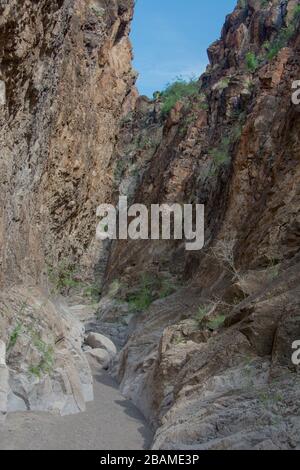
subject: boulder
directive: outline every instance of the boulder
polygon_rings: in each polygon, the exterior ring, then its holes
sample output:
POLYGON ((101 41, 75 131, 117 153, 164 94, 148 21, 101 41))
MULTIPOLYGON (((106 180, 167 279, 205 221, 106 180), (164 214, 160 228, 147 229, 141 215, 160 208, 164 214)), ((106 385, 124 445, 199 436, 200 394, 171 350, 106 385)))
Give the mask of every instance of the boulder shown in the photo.
POLYGON ((87 345, 93 348, 94 349, 102 349, 106 350, 111 358, 115 357, 117 353, 117 351, 116 347, 112 341, 103 335, 98 333, 89 333, 86 340, 87 345))
POLYGON ((111 358, 110 354, 106 351, 106 350, 98 348, 100 349, 93 349, 85 352, 85 355, 90 358, 94 360, 104 369, 106 369, 109 365, 111 358))
MULTIPOLYGON (((89 363, 82 351, 82 345, 84 338, 84 327, 72 314, 68 306, 62 299, 53 301, 48 298, 36 287, 14 286, 0 293, 0 311, 4 313, 0 317, 1 340, 8 343, 13 331, 17 332, 14 343, 9 352, 9 392, 6 405, 9 412, 29 410, 57 412, 63 415, 78 413, 85 410, 85 403, 93 400, 93 379, 89 363), (49 362, 47 369, 39 370, 35 374, 31 368, 33 366, 37 367, 44 358, 49 362), (40 339, 40 349, 34 340, 35 336, 40 339), (21 323, 20 331, 15 329, 21 323), (20 319, 22 311, 22 322, 20 319)), ((4 346, 1 345, 0 359, 1 377, 6 373, 4 346)))

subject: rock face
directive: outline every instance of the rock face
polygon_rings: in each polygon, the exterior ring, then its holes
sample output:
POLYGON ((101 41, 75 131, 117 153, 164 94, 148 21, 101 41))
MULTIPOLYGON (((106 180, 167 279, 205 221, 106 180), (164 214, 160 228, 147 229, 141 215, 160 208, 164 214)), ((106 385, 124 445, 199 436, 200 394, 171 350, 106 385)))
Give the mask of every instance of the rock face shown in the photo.
POLYGON ((90 367, 87 360, 81 351, 84 334, 84 329, 80 322, 75 320, 64 305, 52 303, 37 287, 24 286, 12 288, 1 294, 0 301, 2 315, 0 319, 1 337, 7 345, 6 360, 9 371, 9 380, 10 390, 8 396, 8 411, 25 410, 39 410, 59 411, 62 415, 69 414, 85 410, 85 402, 93 400, 93 387, 90 367))
POLYGON ((104 369, 108 368, 111 358, 109 354, 106 350, 99 348, 97 349, 92 349, 92 350, 85 353, 87 357, 88 357, 93 360, 104 369))
MULTIPOLYGON (((67 311, 67 307, 53 302, 52 290, 49 286, 48 273, 58 266, 75 266, 81 278, 89 279, 96 268, 100 280, 101 268, 102 246, 95 241, 96 211, 98 204, 109 201, 113 188, 113 172, 111 160, 122 109, 129 111, 135 100, 135 75, 131 67, 131 46, 128 39, 129 25, 133 8, 133 0, 85 0, 0 1, 0 148, 0 334, 7 347, 11 391, 9 398, 9 409, 54 409, 66 413, 84 409, 84 402, 92 398, 91 373, 86 359, 81 350, 83 330, 67 311)), ((57 274, 56 284, 64 273, 57 274)))
MULTIPOLYGON (((204 203, 206 208, 206 246, 201 252, 187 253, 182 242, 119 241, 113 244, 107 271, 107 293, 118 284, 118 289, 114 296, 121 306, 108 315, 114 332, 122 319, 126 300, 140 311, 131 321, 121 357, 118 375, 123 392, 137 404, 157 430, 154 449, 281 449, 300 448, 299 385, 299 368, 292 363, 292 343, 300 337, 299 309, 300 305, 300 230, 300 174, 299 105, 292 104, 292 83, 300 77, 300 43, 298 1, 263 1, 240 2, 232 14, 227 17, 220 39, 208 49, 210 64, 199 82, 199 92, 189 99, 177 103, 166 120, 160 117, 160 97, 153 103, 140 98, 134 111, 123 124, 116 156, 129 154, 128 149, 135 144, 135 153, 142 175, 128 194, 133 201, 147 203, 204 203), (137 145, 145 137, 156 145, 137 145), (162 289, 168 280, 169 290, 162 289)), ((125 178, 130 174, 131 160, 122 174, 125 178)))
POLYGON ((124 0, 105 2, 101 0, 88 1, 84 0, 44 1, 39 2, 27 1, 20 5, 12 0, 1 4, 0 42, 1 52, 1 79, 6 83, 6 105, 0 107, 1 142, 0 179, 1 189, 0 237, 1 281, 23 279, 25 274, 40 280, 46 262, 51 265, 63 261, 82 263, 86 275, 91 264, 90 259, 96 253, 95 240, 96 209, 98 204, 109 201, 112 182, 110 164, 120 115, 131 91, 135 78, 131 68, 131 48, 128 38, 128 24, 132 15, 132 0, 124 0))
POLYGON ((2 423, 3 424, 7 411, 8 394, 9 390, 8 381, 8 369, 6 365, 6 356, 5 358, 6 352, 5 343, 2 341, 0 341, 0 427, 2 423))
POLYGON ((112 341, 103 335, 102 335, 98 333, 89 333, 89 334, 86 340, 87 345, 88 345, 94 349, 103 349, 112 357, 113 357, 117 354, 117 350, 115 346, 112 341))

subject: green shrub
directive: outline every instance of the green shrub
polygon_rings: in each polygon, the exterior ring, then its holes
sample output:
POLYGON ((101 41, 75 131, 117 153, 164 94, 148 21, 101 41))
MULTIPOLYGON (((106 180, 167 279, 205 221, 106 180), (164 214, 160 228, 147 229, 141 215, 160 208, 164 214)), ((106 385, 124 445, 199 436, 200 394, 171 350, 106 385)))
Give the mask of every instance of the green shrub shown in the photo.
MULTIPOLYGON (((52 285, 51 293, 56 294, 60 294, 64 295, 71 289, 75 289, 81 292, 83 296, 91 300, 93 303, 99 300, 100 291, 96 284, 92 283, 84 282, 78 279, 78 274, 75 267, 67 261, 62 261, 56 266, 52 266, 48 265, 47 269, 48 273, 48 277, 50 282, 52 285)), ((106 228, 104 226, 104 231, 106 228)))
POLYGON ((150 137, 145 136, 140 138, 137 144, 137 149, 140 150, 148 150, 155 146, 156 144, 154 140, 150 137))
POLYGON ((166 298, 173 294, 176 290, 176 288, 169 279, 164 279, 161 283, 161 285, 159 293, 159 298, 162 299, 166 298))
POLYGON ((208 322, 208 325, 207 325, 209 329, 214 331, 219 329, 224 324, 226 317, 225 315, 219 315, 214 319, 208 322))
POLYGON ((162 115, 165 116, 169 113, 178 101, 197 95, 199 92, 199 86, 197 80, 193 79, 186 81, 182 79, 178 79, 177 81, 173 83, 168 85, 161 95, 162 103, 162 115))
POLYGON ((293 22, 297 23, 300 19, 300 5, 296 5, 298 6, 295 6, 293 13, 293 22))
POLYGON ((270 61, 271 60, 276 56, 282 48, 286 46, 288 42, 294 34, 294 27, 291 23, 288 27, 285 27, 281 29, 277 37, 270 43, 265 43, 264 47, 267 51, 267 57, 270 61))
MULTIPOLYGON (((19 321, 13 330, 9 338, 7 349, 8 352, 10 352, 15 346, 20 335, 22 334, 23 330, 23 324, 20 322, 19 321)), ((21 317, 25 310, 27 306, 27 302, 23 302, 18 313, 18 317, 21 317)))
POLYGON ((274 280, 278 278, 280 273, 280 263, 275 259, 271 257, 270 260, 268 268, 269 268, 269 276, 270 280, 274 280))
POLYGON ((63 293, 67 289, 78 287, 80 283, 75 277, 75 267, 70 264, 69 262, 65 261, 60 261, 57 266, 52 266, 48 265, 48 276, 50 281, 53 286, 54 293, 63 293))
POLYGON ((141 279, 141 285, 136 293, 130 295, 128 299, 129 303, 129 307, 131 311, 143 311, 148 309, 154 300, 154 297, 152 293, 153 289, 153 281, 149 276, 144 274, 141 279))
POLYGON ((209 104, 206 102, 201 102, 199 106, 200 106, 200 109, 205 110, 205 111, 209 109, 209 104))
POLYGON ((239 8, 245 9, 248 5, 248 4, 247 0, 238 0, 238 4, 239 8))
POLYGON ((153 94, 153 100, 156 101, 159 99, 160 99, 162 93, 160 92, 162 91, 155 91, 153 94))
POLYGON ((268 7, 270 2, 268 1, 270 0, 261 0, 261 7, 264 8, 268 7))
POLYGON ((122 286, 121 282, 117 279, 114 279, 109 286, 108 292, 107 296, 112 299, 116 297, 120 290, 121 290, 122 286))
POLYGON ((277 55, 282 48, 287 46, 289 41, 295 34, 299 23, 300 17, 300 5, 297 5, 294 9, 291 22, 287 27, 282 27, 279 32, 277 36, 273 41, 264 43, 264 47, 267 52, 267 57, 270 61, 277 55))
POLYGON ((19 337, 22 332, 23 329, 22 324, 19 323, 13 330, 10 336, 7 348, 8 353, 11 349, 13 349, 16 344, 19 337))
POLYGON ((36 364, 29 366, 29 372, 37 377, 41 377, 42 374, 49 374, 52 372, 54 364, 54 350, 53 346, 45 343, 38 334, 34 333, 32 338, 33 344, 36 348, 39 353, 40 353, 41 357, 40 361, 36 364))
POLYGON ((127 297, 128 302, 130 310, 134 312, 142 311, 147 310, 154 301, 159 299, 163 299, 171 295, 176 291, 176 287, 169 278, 167 279, 156 276, 151 273, 144 273, 141 277, 139 286, 135 292, 127 297))
POLYGON ((230 155, 229 150, 230 142, 230 138, 226 137, 224 137, 221 141, 218 147, 215 148, 211 150, 210 155, 213 159, 213 163, 215 168, 216 169, 225 164, 228 164, 230 161, 230 155))
POLYGON ((203 306, 200 306, 198 311, 195 317, 195 321, 196 321, 200 328, 205 327, 213 331, 215 331, 221 327, 224 323, 226 316, 224 315, 219 315, 214 318, 210 320, 209 317, 213 311, 212 305, 208 306, 207 306, 201 305, 203 306))
POLYGON ((243 115, 241 112, 239 122, 236 123, 226 137, 223 137, 221 141, 218 146, 209 151, 209 155, 213 160, 213 165, 209 172, 209 176, 214 176, 217 170, 224 165, 228 165, 231 161, 230 146, 234 144, 239 141, 242 133, 243 125, 242 121, 243 119, 243 115))
POLYGON ((84 287, 83 292, 84 297, 91 300, 91 301, 98 302, 99 300, 100 294, 100 290, 95 283, 90 285, 86 285, 88 286, 84 287))
POLYGON ((93 5, 90 7, 92 11, 98 18, 102 18, 104 16, 105 12, 105 10, 104 9, 99 7, 95 5, 93 5))
POLYGON ((230 136, 230 142, 233 143, 237 142, 240 140, 242 133, 243 128, 242 119, 242 115, 241 117, 241 121, 234 126, 231 131, 230 136))
POLYGON ((203 321, 205 320, 210 310, 210 307, 201 305, 203 306, 200 306, 196 315, 195 314, 195 319, 196 323, 200 326, 202 326, 203 321))
POLYGON ((120 183, 127 167, 127 163, 124 157, 122 159, 122 157, 118 159, 118 160, 114 170, 114 180, 118 183, 120 183))
POLYGON ((259 65, 259 62, 256 56, 253 52, 248 52, 246 56, 246 64, 249 71, 254 72, 255 72, 259 65))

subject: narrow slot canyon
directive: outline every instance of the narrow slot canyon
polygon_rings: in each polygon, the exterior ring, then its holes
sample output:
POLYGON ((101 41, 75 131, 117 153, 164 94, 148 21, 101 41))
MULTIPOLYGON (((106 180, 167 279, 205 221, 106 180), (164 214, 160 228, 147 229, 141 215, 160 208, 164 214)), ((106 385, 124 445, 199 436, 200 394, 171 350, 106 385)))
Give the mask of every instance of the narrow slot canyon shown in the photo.
POLYGON ((156 92, 155 70, 151 71, 151 87, 140 82, 134 67, 131 27, 136 7, 134 0, 24 0, 0 1, 0 430, 0 450, 185 450, 300 450, 300 122, 300 5, 298 0, 239 0, 225 18, 220 37, 208 47, 208 66, 194 78, 180 77, 156 92), (153 225, 153 208, 164 205, 171 208, 158 235, 174 231, 174 236, 145 236, 153 225), (111 228, 110 209, 122 216, 121 198, 126 198, 129 210, 125 236, 117 237, 123 227, 111 228), (186 214, 184 207, 204 207, 203 232, 186 214), (183 220, 176 237, 176 207, 183 220), (200 249, 187 249, 194 235, 200 249), (152 94, 151 98, 142 94, 138 87, 152 94))

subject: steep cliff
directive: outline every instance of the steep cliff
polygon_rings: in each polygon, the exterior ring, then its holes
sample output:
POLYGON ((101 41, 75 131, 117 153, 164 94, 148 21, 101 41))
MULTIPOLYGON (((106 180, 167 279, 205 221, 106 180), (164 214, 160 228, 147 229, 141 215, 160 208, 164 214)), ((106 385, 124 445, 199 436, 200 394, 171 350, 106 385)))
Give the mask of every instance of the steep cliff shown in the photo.
POLYGON ((108 168, 116 137, 118 120, 124 103, 133 86, 135 77, 131 67, 131 48, 127 35, 132 12, 132 1, 92 2, 67 0, 51 2, 5 2, 1 9, 1 79, 6 83, 6 106, 1 107, 1 209, 1 282, 28 274, 39 278, 46 260, 52 264, 63 259, 76 263, 88 252, 93 256, 95 209, 99 203, 109 200, 111 177, 108 168))
MULTIPOLYGON (((125 339, 118 374, 123 392, 139 406, 157 429, 154 448, 238 449, 243 448, 292 448, 300 446, 299 389, 299 368, 292 364, 292 343, 300 338, 299 308, 300 304, 299 279, 300 213, 299 106, 291 103, 292 83, 300 77, 299 46, 299 6, 297 1, 269 1, 250 0, 239 3, 233 13, 227 17, 220 39, 208 49, 210 64, 198 83, 198 91, 177 103, 166 118, 161 116, 159 109, 164 106, 164 95, 152 103, 140 97, 136 109, 123 123, 116 160, 123 156, 123 180, 132 176, 132 168, 139 167, 139 177, 131 181, 135 188, 132 200, 148 204, 169 202, 206 204, 206 242, 204 251, 187 253, 182 242, 119 241, 113 244, 107 272, 107 296, 100 307, 103 328, 115 338, 125 339), (122 325, 129 323, 127 340, 122 325), (136 151, 131 159, 132 145, 136 151)), ((119 191, 127 191, 122 184, 119 191)))
POLYGON ((131 46, 128 39, 129 25, 133 9, 133 0, 82 0, 30 1, 9 0, 0 2, 0 81, 5 93, 0 109, 1 144, 0 165, 0 314, 1 339, 6 343, 11 385, 14 394, 11 398, 11 407, 44 408, 57 408, 65 412, 84 408, 84 399, 91 399, 91 379, 88 364, 81 351, 83 329, 68 313, 65 307, 51 301, 52 287, 69 288, 74 271, 79 279, 90 280, 101 256, 101 245, 95 242, 96 211, 97 205, 110 199, 113 178, 109 168, 123 106, 128 110, 134 91, 135 76, 131 66, 131 46), (49 278, 52 285, 49 291, 49 278))

